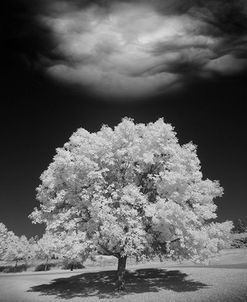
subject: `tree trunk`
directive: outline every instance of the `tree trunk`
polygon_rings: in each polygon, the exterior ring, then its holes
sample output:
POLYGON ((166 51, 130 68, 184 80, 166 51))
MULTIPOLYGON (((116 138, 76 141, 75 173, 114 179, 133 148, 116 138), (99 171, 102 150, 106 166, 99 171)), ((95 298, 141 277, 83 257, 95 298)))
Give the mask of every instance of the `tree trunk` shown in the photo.
POLYGON ((16 273, 18 264, 18 259, 16 259, 15 262, 15 266, 14 270, 16 273))
POLYGON ((48 267, 48 262, 49 258, 47 256, 45 266, 45 271, 47 271, 48 267))
POLYGON ((117 278, 117 289, 120 291, 125 289, 125 284, 124 277, 125 273, 126 265, 127 256, 121 257, 121 255, 118 259, 118 263, 117 278))

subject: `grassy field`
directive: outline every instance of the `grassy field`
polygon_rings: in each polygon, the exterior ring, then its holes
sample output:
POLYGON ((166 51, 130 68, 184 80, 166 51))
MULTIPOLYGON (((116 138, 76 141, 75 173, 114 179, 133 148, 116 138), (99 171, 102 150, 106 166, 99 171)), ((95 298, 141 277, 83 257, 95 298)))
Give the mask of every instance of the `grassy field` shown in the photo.
POLYGON ((61 270, 52 270, 48 272, 27 272, 12 274, 0 274, 0 302, 44 302, 49 301, 54 302, 58 301, 89 302, 98 301, 139 302, 149 302, 170 301, 187 302, 191 301, 198 302, 228 302, 247 301, 247 249, 229 249, 223 251, 220 257, 211 261, 210 266, 194 265, 189 262, 178 264, 170 262, 157 262, 135 265, 130 263, 127 267, 126 280, 126 291, 120 294, 115 289, 115 268, 109 260, 104 262, 101 258, 101 267, 90 267, 72 272, 61 270))

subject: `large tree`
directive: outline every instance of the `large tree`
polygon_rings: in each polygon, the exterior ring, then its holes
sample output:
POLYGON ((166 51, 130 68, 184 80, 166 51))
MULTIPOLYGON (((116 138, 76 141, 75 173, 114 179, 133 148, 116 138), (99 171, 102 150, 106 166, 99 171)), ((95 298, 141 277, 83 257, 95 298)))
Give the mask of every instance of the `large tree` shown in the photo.
POLYGON ((91 133, 82 128, 77 130, 63 147, 57 149, 53 161, 41 176, 41 183, 37 190, 37 198, 41 205, 30 215, 34 222, 45 223, 48 231, 57 232, 76 232, 81 234, 85 237, 84 248, 90 251, 108 255, 112 255, 118 258, 118 266, 117 281, 119 290, 124 287, 124 275, 127 257, 132 256, 139 258, 144 257, 150 258, 156 255, 170 257, 174 259, 191 259, 195 261, 205 261, 224 247, 232 226, 230 222, 221 223, 211 222, 216 216, 215 212, 217 207, 214 202, 215 198, 221 196, 223 191, 218 182, 203 179, 200 164, 196 151, 196 146, 191 143, 180 145, 172 126, 159 119, 155 123, 143 124, 136 124, 130 119, 126 118, 113 129, 104 125, 99 132, 91 133))

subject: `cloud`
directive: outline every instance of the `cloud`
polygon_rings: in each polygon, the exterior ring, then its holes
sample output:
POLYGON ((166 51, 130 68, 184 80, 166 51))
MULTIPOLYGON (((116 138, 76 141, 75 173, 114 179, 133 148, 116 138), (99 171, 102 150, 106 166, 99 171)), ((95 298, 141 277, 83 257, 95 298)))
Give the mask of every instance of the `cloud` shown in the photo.
POLYGON ((247 12, 247 6, 241 1, 237 1, 231 7, 220 0, 215 1, 209 0, 206 5, 201 5, 202 1, 170 1, 161 1, 157 0, 147 1, 57 1, 46 2, 46 9, 39 17, 40 22, 52 30, 56 47, 52 50, 60 60, 44 59, 46 71, 49 75, 66 83, 76 84, 93 92, 100 95, 118 97, 141 97, 166 91, 186 84, 191 76, 205 77, 212 76, 216 74, 227 75, 239 72, 246 68, 247 32, 246 28, 247 12))
POLYGON ((245 59, 237 58, 230 54, 227 54, 216 59, 209 61, 205 66, 205 70, 213 71, 218 73, 227 75, 228 74, 234 74, 242 71, 246 69, 247 65, 247 60, 245 59))

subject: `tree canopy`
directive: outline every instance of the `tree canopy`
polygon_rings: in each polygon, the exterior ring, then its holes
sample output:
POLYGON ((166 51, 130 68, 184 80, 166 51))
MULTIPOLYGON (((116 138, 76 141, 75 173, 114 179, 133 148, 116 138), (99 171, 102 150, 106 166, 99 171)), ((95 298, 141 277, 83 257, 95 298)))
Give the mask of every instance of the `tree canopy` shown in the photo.
POLYGON ((234 228, 233 226, 232 232, 237 233, 243 233, 247 231, 247 225, 246 221, 243 220, 239 218, 239 219, 234 220, 233 222, 234 228))
POLYGON ((33 255, 31 246, 27 238, 23 235, 19 237, 13 233, 14 232, 8 230, 6 226, 2 223, 0 221, 0 260, 9 261, 15 261, 17 266, 18 261, 23 260, 27 260, 27 259, 32 257, 33 255))
POLYGON ((0 222, 0 260, 2 260, 7 250, 7 241, 9 234, 10 234, 8 230, 4 224, 0 222))
POLYGON ((34 223, 45 223, 48 231, 55 233, 65 232, 70 233, 77 232, 83 240, 82 249, 89 251, 109 255, 113 255, 119 258, 134 256, 138 258, 145 257, 152 257, 156 255, 170 257, 174 259, 191 259, 195 261, 204 261, 224 247, 232 226, 231 222, 219 223, 211 221, 217 217, 214 199, 222 195, 223 191, 218 182, 203 178, 200 163, 196 151, 196 146, 192 143, 181 145, 172 126, 160 119, 153 123, 146 124, 135 124, 133 120, 125 118, 115 128, 104 125, 97 133, 90 133, 86 130, 81 128, 76 131, 62 148, 58 148, 52 162, 47 169, 41 176, 41 183, 37 190, 37 199, 40 204, 30 216, 34 223))

